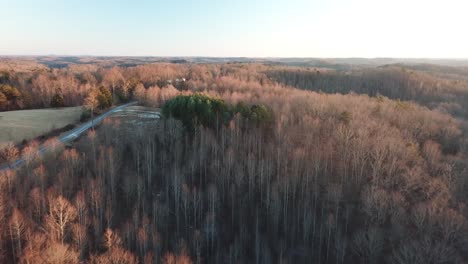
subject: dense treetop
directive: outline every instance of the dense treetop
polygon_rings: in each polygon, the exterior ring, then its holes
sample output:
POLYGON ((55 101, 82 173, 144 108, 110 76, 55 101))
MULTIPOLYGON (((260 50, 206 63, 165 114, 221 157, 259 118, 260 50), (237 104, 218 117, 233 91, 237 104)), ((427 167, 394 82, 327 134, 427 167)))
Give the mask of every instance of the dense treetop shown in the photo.
POLYGON ((199 125, 210 128, 218 128, 222 125, 228 125, 233 118, 238 114, 250 122, 259 125, 271 123, 273 120, 273 113, 264 105, 253 105, 249 107, 240 102, 234 106, 226 103, 222 99, 209 97, 210 96, 199 93, 188 95, 180 95, 166 102, 161 110, 166 117, 172 117, 176 119, 181 120, 187 130, 191 131, 199 125))

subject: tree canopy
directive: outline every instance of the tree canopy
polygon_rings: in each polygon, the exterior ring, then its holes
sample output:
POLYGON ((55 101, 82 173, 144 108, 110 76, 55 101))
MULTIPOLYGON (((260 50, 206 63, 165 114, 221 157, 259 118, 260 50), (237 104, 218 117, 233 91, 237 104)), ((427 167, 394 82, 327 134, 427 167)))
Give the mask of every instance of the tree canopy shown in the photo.
POLYGON ((9 85, 0 85, 0 92, 1 92, 6 96, 8 100, 13 100, 18 98, 21 96, 21 92, 16 88, 9 85))
POLYGON ((7 101, 7 97, 1 92, 0 93, 0 107, 4 105, 4 103, 5 105, 7 101))
POLYGON ((99 103, 99 108, 104 109, 109 107, 113 105, 112 104, 113 100, 112 95, 108 88, 104 87, 105 86, 100 86, 98 90, 97 97, 97 99, 99 103))
POLYGON ((92 110, 97 108, 102 109, 108 108, 108 107, 112 106, 112 100, 113 102, 112 95, 107 87, 102 86, 97 89, 92 90, 88 95, 85 100, 84 104, 86 108, 88 108, 92 110))
POLYGON ((64 107, 65 105, 64 98, 62 94, 60 93, 58 93, 54 95, 51 100, 51 107, 64 107))
POLYGON ((215 98, 199 93, 188 95, 180 95, 166 102, 162 110, 164 116, 174 118, 180 120, 188 131, 193 131, 196 127, 201 126, 209 128, 218 128, 223 125, 227 125, 232 120, 236 114, 240 114, 244 118, 254 124, 258 125, 272 122, 273 118, 272 112, 265 105, 253 105, 249 107, 243 103, 239 103, 235 107, 218 98, 215 98))
POLYGON ((214 128, 217 125, 229 122, 233 115, 229 105, 226 104, 223 100, 209 97, 209 96, 198 93, 197 94, 187 95, 180 95, 167 102, 162 109, 163 115, 177 119, 182 121, 186 129, 191 130, 200 125, 206 127, 214 128))

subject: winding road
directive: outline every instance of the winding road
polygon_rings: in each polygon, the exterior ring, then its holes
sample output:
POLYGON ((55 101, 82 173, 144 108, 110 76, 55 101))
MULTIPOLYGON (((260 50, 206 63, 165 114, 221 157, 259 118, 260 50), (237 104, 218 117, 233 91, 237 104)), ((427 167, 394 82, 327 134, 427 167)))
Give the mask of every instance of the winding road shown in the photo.
MULTIPOLYGON (((66 143, 71 141, 79 137, 82 133, 95 126, 99 124, 107 117, 117 112, 121 111, 125 108, 136 104, 139 102, 134 101, 114 108, 103 114, 102 114, 95 118, 87 122, 72 130, 67 132, 63 135, 58 138, 61 143, 66 143)), ((9 169, 16 169, 21 166, 26 162, 26 158, 23 157, 15 161, 5 164, 0 164, 0 172, 9 169)), ((36 154, 41 155, 46 152, 51 146, 41 145, 36 154)))

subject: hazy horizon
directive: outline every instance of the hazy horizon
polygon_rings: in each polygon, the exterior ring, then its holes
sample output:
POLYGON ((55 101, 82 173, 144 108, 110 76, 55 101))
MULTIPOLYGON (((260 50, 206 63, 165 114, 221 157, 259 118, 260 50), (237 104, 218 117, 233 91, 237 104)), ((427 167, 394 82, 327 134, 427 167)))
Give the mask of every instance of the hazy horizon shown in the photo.
POLYGON ((257 60, 261 61, 266 60, 321 60, 325 61, 330 60, 357 60, 376 61, 383 60, 381 61, 389 60, 397 62, 395 63, 404 62, 416 62, 420 61, 435 62, 451 61, 458 62, 468 62, 468 57, 462 57, 458 58, 452 57, 351 57, 306 57, 294 56, 290 57, 272 56, 267 56, 263 57, 257 56, 215 56, 191 55, 187 56, 175 55, 106 55, 84 54, 9 54, 11 55, 0 54, 0 58, 9 58, 13 59, 24 58, 51 58, 58 59, 70 57, 71 58, 106 58, 113 59, 111 58, 146 59, 215 59, 235 61, 237 59, 245 59, 254 61, 257 60))
POLYGON ((234 56, 227 56, 193 55, 186 55, 188 56, 180 55, 107 55, 85 54, 0 54, 0 57, 6 58, 29 57, 51 57, 55 58, 72 57, 82 58, 89 57, 116 58, 120 57, 125 58, 211 58, 228 59, 232 58, 234 59, 238 58, 255 59, 315 59, 320 60, 335 59, 339 60, 344 59, 353 59, 376 60, 384 59, 401 60, 462 60, 460 61, 468 60, 468 57, 365 57, 361 56, 339 57, 325 57, 303 56, 234 56))

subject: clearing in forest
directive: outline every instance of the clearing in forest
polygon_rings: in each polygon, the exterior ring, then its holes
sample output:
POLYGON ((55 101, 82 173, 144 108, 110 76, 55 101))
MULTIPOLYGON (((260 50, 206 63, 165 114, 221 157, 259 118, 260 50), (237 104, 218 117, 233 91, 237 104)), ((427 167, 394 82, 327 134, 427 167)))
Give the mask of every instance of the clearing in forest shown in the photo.
POLYGON ((79 122, 82 111, 82 107, 64 107, 66 108, 50 109, 45 109, 23 110, 16 111, 0 112, 0 148, 4 146, 9 142, 19 143, 23 140, 29 140, 48 133, 54 130, 79 122))

